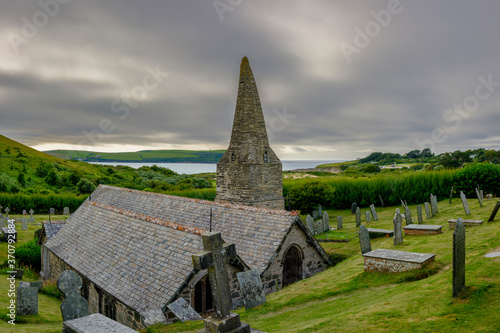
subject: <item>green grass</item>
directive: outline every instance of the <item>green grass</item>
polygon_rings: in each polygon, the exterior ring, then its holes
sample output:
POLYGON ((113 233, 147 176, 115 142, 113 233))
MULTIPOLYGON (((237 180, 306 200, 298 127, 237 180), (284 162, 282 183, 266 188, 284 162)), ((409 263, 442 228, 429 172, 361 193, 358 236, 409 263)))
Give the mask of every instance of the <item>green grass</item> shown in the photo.
MULTIPOLYGON (((287 287, 276 293, 267 296, 267 303, 247 311, 238 308, 241 319, 255 328, 269 332, 452 332, 498 332, 500 319, 500 259, 484 258, 485 253, 500 249, 500 215, 492 222, 486 223, 496 200, 486 200, 482 209, 476 200, 468 200, 473 214, 466 218, 486 220, 482 226, 466 228, 466 288, 458 298, 452 299, 452 230, 448 229, 447 219, 460 217, 465 218, 460 199, 453 199, 451 205, 446 201, 439 201, 439 214, 428 220, 424 219, 425 224, 443 224, 443 234, 422 236, 405 236, 402 244, 393 247, 390 236, 372 239, 372 249, 383 248, 436 254, 436 260, 420 271, 392 274, 364 272, 363 261, 357 240, 347 243, 320 243, 329 254, 335 253, 347 256, 345 260, 323 272, 287 287)), ((369 227, 391 229, 395 207, 377 208, 379 220, 368 223, 369 227)), ((202 327, 202 323, 181 323, 157 328, 155 332, 196 332, 202 327)), ((328 210, 331 226, 335 226, 334 216, 343 215, 345 227, 355 228, 355 216, 351 215, 349 210, 328 210)), ((416 221, 416 205, 410 205, 411 210, 416 221)))

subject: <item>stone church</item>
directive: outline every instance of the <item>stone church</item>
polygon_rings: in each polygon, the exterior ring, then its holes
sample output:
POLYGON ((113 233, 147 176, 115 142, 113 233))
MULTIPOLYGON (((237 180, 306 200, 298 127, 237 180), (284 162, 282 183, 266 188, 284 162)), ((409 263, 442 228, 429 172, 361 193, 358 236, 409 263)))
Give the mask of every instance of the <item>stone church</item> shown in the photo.
POLYGON ((224 242, 236 244, 237 258, 228 261, 228 275, 234 307, 242 306, 242 301, 236 273, 251 269, 258 270, 267 293, 274 292, 289 284, 311 276, 326 269, 331 261, 304 224, 297 213, 283 210, 281 163, 269 145, 256 85, 246 56, 242 61, 236 110, 230 146, 217 165, 217 201, 207 201, 101 185, 91 195, 66 221, 65 225, 42 245, 42 273, 46 279, 57 279, 64 270, 70 269, 79 274, 85 282, 81 292, 88 301, 91 314, 98 312, 134 329, 142 329, 156 322, 169 322, 175 318, 166 306, 182 297, 199 313, 206 316, 213 311, 212 295, 205 270, 194 270, 191 255, 203 251, 201 235, 209 231, 221 232, 224 242))

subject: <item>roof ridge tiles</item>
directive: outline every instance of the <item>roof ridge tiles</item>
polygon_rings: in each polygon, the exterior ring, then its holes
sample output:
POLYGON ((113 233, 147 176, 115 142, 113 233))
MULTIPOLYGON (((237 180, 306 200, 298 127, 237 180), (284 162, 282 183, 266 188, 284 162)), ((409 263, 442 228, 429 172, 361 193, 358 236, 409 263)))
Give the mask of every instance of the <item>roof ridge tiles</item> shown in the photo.
POLYGON ((97 207, 120 214, 134 218, 142 220, 147 222, 156 224, 181 231, 187 232, 193 234, 200 235, 204 234, 208 232, 207 230, 191 226, 187 226, 182 224, 142 214, 137 213, 127 210, 93 201, 89 201, 88 204, 97 207))

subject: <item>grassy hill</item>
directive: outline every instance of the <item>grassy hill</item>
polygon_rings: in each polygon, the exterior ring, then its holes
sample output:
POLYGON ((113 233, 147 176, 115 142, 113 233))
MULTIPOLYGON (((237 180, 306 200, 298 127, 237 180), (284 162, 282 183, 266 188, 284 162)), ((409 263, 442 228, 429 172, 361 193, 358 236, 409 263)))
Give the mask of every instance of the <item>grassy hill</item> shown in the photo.
POLYGON ((54 150, 52 151, 46 151, 47 154, 63 159, 82 160, 92 162, 133 162, 156 163, 164 162, 169 163, 183 162, 190 163, 217 163, 224 153, 224 150, 202 151, 178 150, 147 150, 135 152, 129 152, 111 153, 84 151, 68 150, 54 150))

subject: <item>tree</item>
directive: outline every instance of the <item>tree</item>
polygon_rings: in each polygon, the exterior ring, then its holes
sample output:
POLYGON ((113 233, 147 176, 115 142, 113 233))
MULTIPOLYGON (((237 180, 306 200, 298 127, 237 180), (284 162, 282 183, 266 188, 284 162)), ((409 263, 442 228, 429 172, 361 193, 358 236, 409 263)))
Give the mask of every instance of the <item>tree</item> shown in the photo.
POLYGON ((420 150, 413 150, 409 152, 405 155, 409 158, 416 158, 420 157, 420 150))
POLYGON ((294 187, 290 190, 290 203, 293 208, 299 210, 303 213, 310 213, 320 204, 324 207, 331 206, 335 189, 330 185, 326 183, 318 181, 311 181, 298 186, 294 187))
POLYGON ((424 148, 421 153, 420 156, 425 158, 429 158, 434 156, 434 152, 433 154, 430 148, 424 148))
POLYGON ((19 184, 24 187, 26 185, 25 174, 23 173, 19 173, 17 179, 19 184))
POLYGON ((90 193, 94 191, 95 189, 95 185, 88 180, 84 178, 82 178, 77 184, 77 188, 80 193, 90 193))
POLYGON ((57 185, 59 184, 61 180, 59 175, 54 169, 50 169, 45 179, 46 182, 51 185, 57 185))

